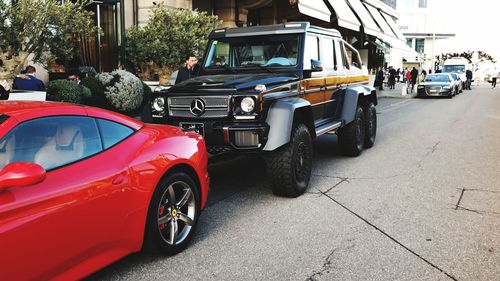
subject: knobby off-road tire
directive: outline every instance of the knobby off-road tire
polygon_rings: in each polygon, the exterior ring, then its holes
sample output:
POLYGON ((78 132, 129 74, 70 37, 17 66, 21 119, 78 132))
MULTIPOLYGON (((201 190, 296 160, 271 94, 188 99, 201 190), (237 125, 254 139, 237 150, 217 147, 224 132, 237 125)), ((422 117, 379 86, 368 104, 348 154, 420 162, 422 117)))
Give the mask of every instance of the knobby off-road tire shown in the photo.
POLYGON ((372 147, 375 143, 377 127, 377 118, 375 105, 373 103, 369 103, 369 104, 363 107, 364 114, 365 118, 365 129, 364 148, 368 148, 372 147))
POLYGON ((152 253, 159 253, 167 255, 172 255, 180 252, 187 246, 191 239, 196 228, 200 211, 200 198, 197 184, 188 174, 181 172, 175 172, 163 178, 158 184, 155 190, 150 203, 145 231, 145 237, 143 249, 152 253))
POLYGON ((271 189, 275 195, 287 197, 296 197, 304 193, 307 189, 310 178, 312 166, 312 155, 313 153, 311 136, 306 126, 302 124, 298 124, 293 126, 290 143, 271 153, 267 159, 268 174, 271 181, 271 189))
POLYGON ((355 117, 353 121, 339 130, 338 136, 338 140, 342 153, 349 156, 359 156, 363 149, 365 138, 365 119, 364 112, 361 106, 359 104, 356 109, 355 117))

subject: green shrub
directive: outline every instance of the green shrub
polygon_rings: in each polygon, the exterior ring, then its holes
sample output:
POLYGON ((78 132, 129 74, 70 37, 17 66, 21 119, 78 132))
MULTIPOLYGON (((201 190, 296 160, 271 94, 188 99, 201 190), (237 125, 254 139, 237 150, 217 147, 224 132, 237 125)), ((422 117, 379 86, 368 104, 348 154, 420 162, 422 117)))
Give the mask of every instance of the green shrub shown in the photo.
POLYGON ((66 102, 78 104, 81 104, 83 99, 91 97, 91 92, 88 88, 84 86, 80 86, 73 82, 65 80, 54 80, 49 82, 47 89, 47 100, 52 101, 66 102))
POLYGON ((130 113, 140 108, 144 99, 144 89, 142 81, 137 77, 131 73, 123 70, 116 70, 110 73, 102 73, 97 75, 96 78, 101 82, 104 87, 104 95, 114 109, 126 113, 130 113))
POLYGON ((218 18, 207 13, 194 10, 184 9, 172 9, 163 4, 159 4, 152 9, 149 19, 145 25, 140 27, 132 27, 127 30, 126 35, 126 46, 127 58, 137 73, 144 79, 152 79, 156 68, 167 70, 173 70, 183 65, 185 61, 185 56, 191 53, 201 56, 206 46, 209 33, 218 25, 218 18))

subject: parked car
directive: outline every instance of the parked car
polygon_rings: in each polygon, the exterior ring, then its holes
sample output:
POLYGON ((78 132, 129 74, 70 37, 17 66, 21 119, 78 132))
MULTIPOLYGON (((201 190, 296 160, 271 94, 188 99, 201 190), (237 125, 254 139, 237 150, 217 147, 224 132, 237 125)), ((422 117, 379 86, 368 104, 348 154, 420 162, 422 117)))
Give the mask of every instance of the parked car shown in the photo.
POLYGON ((119 114, 95 108, 53 102, 1 101, 0 106, 0 274, 3 280, 78 280, 130 253, 143 249, 169 254, 177 253, 187 246, 195 230, 200 212, 205 206, 209 188, 209 177, 207 171, 208 159, 204 141, 199 134, 183 132, 180 128, 162 125, 149 125, 119 114))
POLYGON ((455 86, 455 93, 458 94, 459 94, 463 92, 463 88, 465 81, 463 81, 457 73, 449 73, 451 76, 455 86))
POLYGON ((417 88, 417 97, 432 96, 446 96, 452 98, 457 92, 457 86, 455 81, 452 77, 450 73, 434 73, 432 74, 428 74, 425 79, 424 82, 419 84, 417 88))
POLYGON ((312 26, 306 21, 283 24, 214 30, 210 35, 206 53, 201 61, 200 76, 175 85, 168 89, 158 89, 152 105, 153 122, 173 125, 196 131, 205 136, 208 151, 212 154, 225 153, 254 153, 263 156, 268 162, 268 172, 273 192, 279 196, 295 197, 301 195, 308 187, 312 167, 313 139, 328 132, 338 134, 338 142, 342 152, 352 156, 359 156, 363 149, 371 147, 375 144, 377 118, 376 113, 377 98, 375 89, 369 85, 368 73, 357 50, 343 40, 339 31, 312 26))

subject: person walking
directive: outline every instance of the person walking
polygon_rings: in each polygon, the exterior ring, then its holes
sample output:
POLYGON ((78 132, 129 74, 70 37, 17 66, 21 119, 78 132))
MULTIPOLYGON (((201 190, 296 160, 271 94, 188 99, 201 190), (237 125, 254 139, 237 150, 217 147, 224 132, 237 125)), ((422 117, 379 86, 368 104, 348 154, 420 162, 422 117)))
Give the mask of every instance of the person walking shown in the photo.
POLYGON ((197 76, 197 74, 195 70, 195 66, 197 63, 197 59, 194 54, 190 54, 186 56, 186 66, 180 69, 179 69, 176 80, 175 79, 175 84, 177 84, 184 81, 197 76))
POLYGON ((419 73, 418 71, 414 66, 410 74, 411 78, 411 88, 412 92, 413 92, 415 85, 417 82, 418 75, 419 73))
POLYGON ((396 74, 396 70, 392 67, 390 67, 389 70, 389 77, 388 82, 390 90, 395 88, 396 74))
POLYGON ((498 75, 496 72, 492 74, 492 89, 496 88, 497 77, 498 75))
POLYGON ((400 68, 398 68, 396 72, 396 80, 398 84, 400 82, 401 72, 400 68))
POLYGON ((36 68, 30 65, 26 68, 25 73, 25 75, 21 75, 15 78, 14 81, 13 85, 13 89, 24 90, 39 91, 43 91, 45 90, 45 86, 43 82, 37 78, 36 77, 36 68))

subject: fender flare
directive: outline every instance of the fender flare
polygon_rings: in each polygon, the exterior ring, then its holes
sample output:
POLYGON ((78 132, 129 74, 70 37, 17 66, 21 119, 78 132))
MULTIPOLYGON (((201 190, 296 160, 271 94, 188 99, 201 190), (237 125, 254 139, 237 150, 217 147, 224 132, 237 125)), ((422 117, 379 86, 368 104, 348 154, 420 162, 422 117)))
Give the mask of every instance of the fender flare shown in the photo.
POLYGON ((377 101, 376 90, 372 87, 368 86, 358 85, 359 86, 347 87, 344 98, 342 110, 341 115, 341 121, 342 119, 345 125, 353 121, 355 116, 356 109, 358 104, 358 100, 363 99, 367 99, 377 105, 377 101))
MULTIPOLYGON (((281 99, 272 104, 267 114, 266 122, 269 126, 270 130, 269 129, 268 139, 263 149, 265 151, 272 151, 288 143, 289 143, 294 120, 295 112, 302 109, 305 110, 306 114, 310 114, 310 121, 314 124, 312 117, 312 111, 310 102, 301 98, 288 98, 284 99, 281 99)), ((305 124, 309 127, 311 124, 305 124)))

